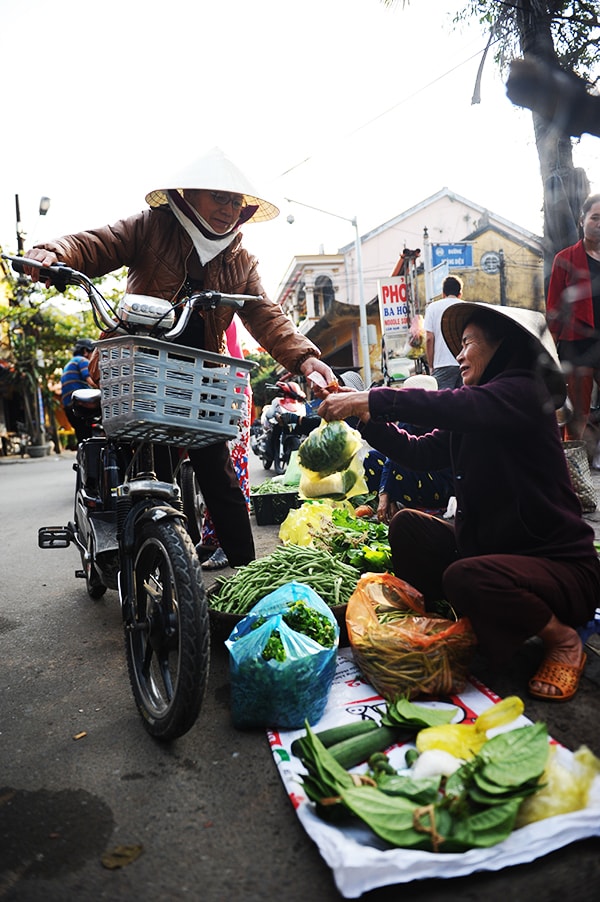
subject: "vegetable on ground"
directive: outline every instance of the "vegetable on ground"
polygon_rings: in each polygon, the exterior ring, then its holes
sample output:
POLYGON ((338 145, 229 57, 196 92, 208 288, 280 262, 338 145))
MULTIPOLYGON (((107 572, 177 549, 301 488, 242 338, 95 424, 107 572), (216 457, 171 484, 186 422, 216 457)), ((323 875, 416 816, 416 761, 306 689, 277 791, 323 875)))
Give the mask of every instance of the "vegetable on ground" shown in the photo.
POLYGON ((355 588, 361 572, 356 568, 344 563, 325 550, 293 545, 277 546, 271 554, 241 567, 233 577, 216 579, 216 593, 210 597, 210 605, 213 610, 238 615, 246 615, 257 602, 276 589, 292 581, 303 583, 311 587, 329 607, 346 604, 355 588))
POLYGON ((472 848, 487 848, 504 840, 514 829, 519 809, 525 799, 539 790, 549 751, 547 728, 542 722, 502 733, 487 741, 477 756, 460 766, 449 776, 418 778, 409 772, 391 773, 389 766, 383 767, 379 756, 374 760, 370 773, 360 775, 348 773, 306 724, 306 735, 301 742, 301 759, 306 771, 302 779, 307 796, 316 806, 317 814, 328 820, 360 819, 379 837, 394 847, 413 848, 436 852, 462 852, 472 848))

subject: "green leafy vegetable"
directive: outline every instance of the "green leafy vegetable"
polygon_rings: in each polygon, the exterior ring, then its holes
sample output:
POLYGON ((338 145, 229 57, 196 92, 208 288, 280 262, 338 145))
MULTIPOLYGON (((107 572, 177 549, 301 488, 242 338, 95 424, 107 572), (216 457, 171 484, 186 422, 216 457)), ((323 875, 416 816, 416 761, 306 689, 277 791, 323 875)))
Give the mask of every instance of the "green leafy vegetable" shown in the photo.
POLYGON ((288 484, 281 482, 276 482, 273 480, 267 480, 257 486, 251 486, 250 492, 252 497, 254 495, 277 494, 297 494, 296 490, 288 484))
POLYGON ((451 722, 459 709, 455 707, 448 709, 437 709, 417 705, 411 702, 405 697, 401 697, 393 701, 388 701, 385 712, 382 716, 381 721, 383 725, 404 727, 413 726, 418 729, 446 724, 451 722))
POLYGON ((409 775, 389 772, 378 759, 373 761, 373 776, 357 777, 340 768, 331 754, 316 738, 306 723, 307 735, 302 742, 302 759, 309 776, 303 779, 308 797, 316 803, 318 813, 330 818, 330 804, 334 804, 342 817, 344 809, 360 819, 377 835, 394 846, 445 852, 458 852, 473 848, 485 848, 501 842, 513 830, 519 808, 523 799, 540 788, 539 780, 544 770, 548 754, 548 737, 545 724, 539 723, 503 733, 488 741, 480 753, 447 778, 414 779, 409 775))
POLYGON ((333 509, 330 521, 323 523, 313 540, 317 546, 330 552, 340 560, 357 568, 362 572, 392 572, 391 550, 388 539, 388 528, 385 524, 357 517, 347 509, 333 509))
POLYGON ((275 629, 267 641, 262 652, 262 658, 267 661, 270 660, 284 661, 286 657, 285 650, 279 632, 275 629))
POLYGON ((347 469, 361 444, 360 436, 343 421, 333 421, 321 425, 310 433, 300 446, 298 453, 298 461, 301 466, 306 469, 324 476, 347 469))
POLYGON ((327 649, 333 647, 336 637, 336 624, 302 600, 298 600, 291 605, 283 616, 283 620, 293 629, 297 632, 303 633, 327 649))

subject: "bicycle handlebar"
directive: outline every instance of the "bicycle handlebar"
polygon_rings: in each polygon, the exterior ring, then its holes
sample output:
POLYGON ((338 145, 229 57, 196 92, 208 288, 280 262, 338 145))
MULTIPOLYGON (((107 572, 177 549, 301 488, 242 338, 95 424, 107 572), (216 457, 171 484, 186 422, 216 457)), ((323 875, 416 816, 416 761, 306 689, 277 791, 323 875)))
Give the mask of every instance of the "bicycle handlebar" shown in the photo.
MULTIPOLYGON (((122 321, 109 303, 94 285, 92 281, 82 273, 61 263, 44 267, 40 262, 27 257, 2 254, 2 258, 11 262, 13 270, 22 275, 26 275, 25 268, 33 268, 38 270, 39 279, 50 283, 63 293, 68 285, 78 286, 84 289, 95 313, 101 319, 102 327, 96 318, 96 325, 109 331, 125 330, 129 334, 137 329, 122 321)), ((258 300, 263 296, 232 294, 207 289, 196 292, 175 305, 181 307, 180 315, 174 327, 159 335, 163 340, 172 341, 181 335, 194 308, 214 309, 221 304, 238 308, 244 307, 244 302, 258 300)), ((160 331, 160 319, 149 329, 144 331, 160 331)))
POLYGON ((60 291, 64 291, 69 284, 78 284, 74 277, 81 275, 71 268, 61 264, 45 267, 38 261, 22 256, 15 257, 3 254, 2 258, 11 261, 12 267, 14 271, 22 275, 26 275, 25 268, 29 267, 38 269, 40 279, 51 281, 54 286, 60 291))

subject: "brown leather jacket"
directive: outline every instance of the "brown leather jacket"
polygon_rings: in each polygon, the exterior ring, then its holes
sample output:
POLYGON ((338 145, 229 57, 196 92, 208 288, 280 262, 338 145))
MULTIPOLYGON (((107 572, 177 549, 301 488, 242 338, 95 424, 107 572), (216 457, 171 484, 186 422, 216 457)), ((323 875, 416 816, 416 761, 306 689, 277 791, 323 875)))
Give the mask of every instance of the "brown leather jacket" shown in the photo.
MULTIPOLYGON (((91 278, 99 277, 124 266, 128 268, 127 289, 129 293, 160 297, 173 301, 178 298, 187 278, 201 280, 204 288, 231 293, 262 295, 262 300, 247 303, 238 313, 245 326, 258 343, 279 363, 293 373, 300 373, 299 365, 309 356, 321 357, 318 348, 299 332, 280 307, 266 296, 257 269, 257 259, 241 246, 242 235, 238 235, 227 249, 202 268, 193 247, 192 241, 168 209, 148 209, 115 224, 68 236, 37 246, 54 252, 61 261, 91 278)), ((225 332, 236 310, 226 306, 203 312, 206 350, 226 353, 225 332)))

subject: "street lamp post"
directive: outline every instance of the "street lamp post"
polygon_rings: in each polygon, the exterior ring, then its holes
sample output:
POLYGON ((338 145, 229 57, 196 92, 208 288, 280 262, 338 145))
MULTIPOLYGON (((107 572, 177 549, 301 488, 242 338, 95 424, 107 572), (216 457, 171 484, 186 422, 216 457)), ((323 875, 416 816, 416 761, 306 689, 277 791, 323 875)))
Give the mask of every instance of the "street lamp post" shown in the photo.
MULTIPOLYGON (((24 252, 24 241, 27 233, 23 230, 23 228, 21 220, 19 195, 15 194, 16 224, 17 250, 18 255, 22 256, 24 252)), ((46 196, 42 196, 40 199, 39 208, 38 212, 39 216, 45 216, 49 210, 50 204, 50 198, 46 196)))
MULTIPOLYGON (((37 359, 31 355, 27 356, 27 346, 30 335, 30 327, 27 322, 23 322, 22 330, 23 340, 23 346, 26 358, 22 364, 24 368, 25 378, 23 390, 23 401, 26 417, 31 427, 33 443, 30 447, 30 453, 33 457, 33 449, 46 449, 46 436, 44 403, 41 390, 37 359)), ((19 195, 15 194, 17 252, 19 256, 24 256, 24 244, 26 236, 21 220, 19 195)), ((17 306, 23 303, 25 286, 29 285, 29 280, 20 273, 16 283, 16 294, 17 306)), ((40 200, 38 216, 45 216, 50 206, 50 199, 44 195, 40 200)), ((61 452, 59 447, 57 453, 61 452)))
POLYGON ((371 373, 368 338, 368 328, 366 304, 364 294, 362 259, 361 243, 357 220, 357 216, 350 218, 298 201, 285 197, 286 202, 299 205, 351 223, 355 230, 355 241, 359 298, 359 307, 360 323, 359 332, 363 363, 364 384, 368 387, 371 382, 371 373))
POLYGON ((20 203, 18 193, 15 196, 16 220, 17 253, 20 257, 24 252, 24 243, 25 233, 22 226, 20 212, 20 203))

